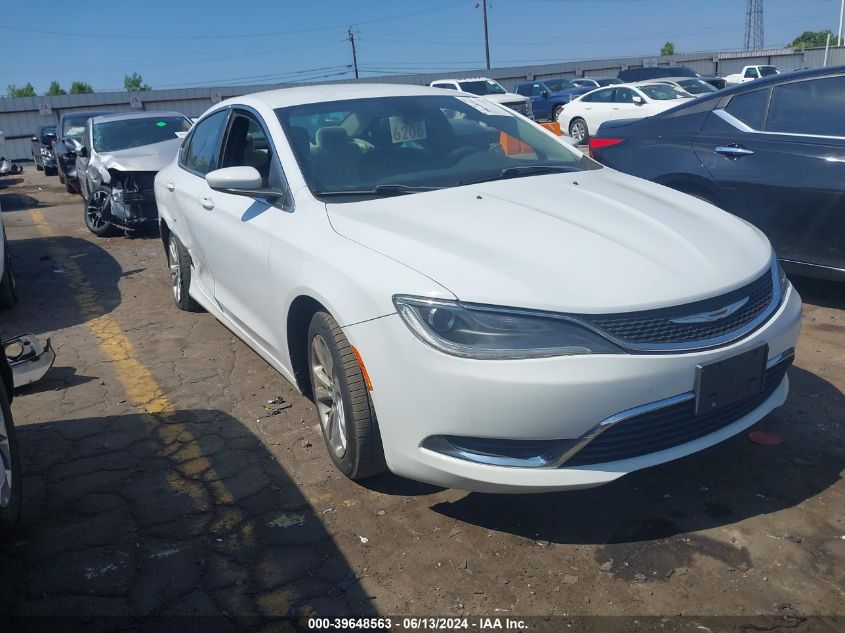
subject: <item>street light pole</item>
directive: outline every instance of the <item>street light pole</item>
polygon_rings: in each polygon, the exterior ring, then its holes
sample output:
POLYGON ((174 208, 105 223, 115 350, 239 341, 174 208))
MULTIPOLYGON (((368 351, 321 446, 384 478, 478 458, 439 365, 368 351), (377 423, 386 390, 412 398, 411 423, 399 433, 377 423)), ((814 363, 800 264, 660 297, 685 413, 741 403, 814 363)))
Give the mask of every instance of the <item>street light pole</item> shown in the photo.
MULTIPOLYGON (((489 43, 488 28, 487 5, 487 0, 481 0, 483 12, 484 37, 485 43, 485 48, 486 68, 491 69, 490 58, 489 43)), ((841 32, 841 26, 840 29, 841 32)))

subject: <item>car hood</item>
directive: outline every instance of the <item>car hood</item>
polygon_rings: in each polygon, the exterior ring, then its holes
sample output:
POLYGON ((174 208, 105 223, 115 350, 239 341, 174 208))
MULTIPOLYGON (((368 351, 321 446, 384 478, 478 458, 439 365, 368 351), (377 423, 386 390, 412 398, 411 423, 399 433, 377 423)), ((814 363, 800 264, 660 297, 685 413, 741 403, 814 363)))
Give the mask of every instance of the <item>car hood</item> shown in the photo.
POLYGON ((331 225, 339 234, 404 264, 433 279, 463 301, 564 312, 599 313, 647 309, 695 301, 740 287, 758 277, 771 263, 772 249, 762 233, 744 222, 704 202, 658 185, 603 168, 584 172, 527 177, 362 202, 326 204, 331 225))
POLYGON ((106 169, 115 169, 121 171, 142 171, 157 172, 171 162, 177 154, 181 141, 178 137, 163 142, 110 152, 96 153, 96 161, 92 156, 92 162, 106 169))
POLYGON ((528 97, 513 93, 506 93, 504 94, 483 95, 483 98, 502 104, 529 101, 528 97))

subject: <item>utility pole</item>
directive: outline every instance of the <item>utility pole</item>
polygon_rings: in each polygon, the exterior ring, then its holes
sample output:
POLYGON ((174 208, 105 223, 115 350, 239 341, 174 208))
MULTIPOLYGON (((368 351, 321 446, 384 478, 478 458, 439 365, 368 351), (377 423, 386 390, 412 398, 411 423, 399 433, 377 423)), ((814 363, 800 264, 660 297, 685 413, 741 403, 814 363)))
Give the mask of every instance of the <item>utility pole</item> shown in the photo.
POLYGON ((489 42, 488 27, 487 4, 487 0, 481 0, 483 15, 485 50, 486 68, 489 69, 491 68, 490 59, 489 42))
POLYGON ((745 36, 745 50, 758 50, 763 48, 764 42, 763 0, 747 0, 746 5, 745 36))
POLYGON ((347 39, 350 41, 352 50, 354 73, 357 80, 359 77, 355 39, 355 35, 353 31, 351 24, 348 28, 348 35, 347 39))

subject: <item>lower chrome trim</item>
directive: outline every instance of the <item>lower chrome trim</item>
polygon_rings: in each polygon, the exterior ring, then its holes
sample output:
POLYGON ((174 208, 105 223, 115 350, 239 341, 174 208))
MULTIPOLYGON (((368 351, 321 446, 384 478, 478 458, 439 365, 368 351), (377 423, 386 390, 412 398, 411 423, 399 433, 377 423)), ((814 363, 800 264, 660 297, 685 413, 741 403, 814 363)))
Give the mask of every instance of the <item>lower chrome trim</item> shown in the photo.
MULTIPOLYGON (((467 461, 492 466, 540 469, 555 469, 560 467, 604 432, 617 425, 633 417, 648 413, 694 399, 696 394, 692 391, 631 408, 615 414, 601 421, 579 438, 571 441, 575 443, 561 452, 544 454, 523 458, 476 453, 462 449, 454 445, 445 436, 432 436, 423 441, 421 447, 446 455, 467 461)), ((795 348, 790 348, 768 360, 766 366, 767 370, 794 356, 795 348)), ((567 445, 567 440, 563 439, 559 443, 567 445)))

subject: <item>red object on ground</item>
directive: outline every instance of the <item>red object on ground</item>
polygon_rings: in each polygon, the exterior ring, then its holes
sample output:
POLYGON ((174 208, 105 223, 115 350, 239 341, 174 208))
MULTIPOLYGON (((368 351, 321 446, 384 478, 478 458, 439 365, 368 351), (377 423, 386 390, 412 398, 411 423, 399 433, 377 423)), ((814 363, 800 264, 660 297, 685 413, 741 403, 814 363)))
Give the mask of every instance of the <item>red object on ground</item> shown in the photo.
POLYGON ((747 433, 748 439, 757 444, 764 446, 775 446, 780 444, 782 440, 777 434, 764 431, 758 430, 747 433))

